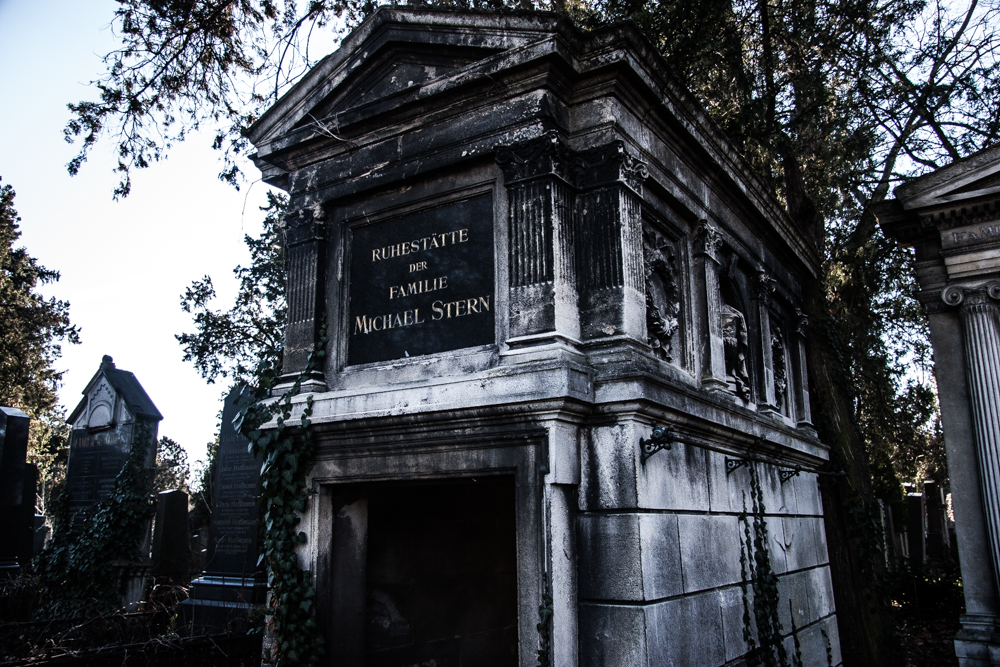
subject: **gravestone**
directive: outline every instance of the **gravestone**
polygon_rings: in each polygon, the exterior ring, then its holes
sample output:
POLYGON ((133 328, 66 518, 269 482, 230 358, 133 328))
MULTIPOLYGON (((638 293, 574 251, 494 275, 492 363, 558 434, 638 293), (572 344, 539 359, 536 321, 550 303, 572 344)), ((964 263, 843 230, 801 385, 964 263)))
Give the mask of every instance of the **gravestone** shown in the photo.
POLYGON ((212 502, 206 570, 192 582, 190 598, 182 603, 182 625, 195 634, 204 634, 232 629, 246 623, 248 610, 253 606, 263 604, 266 593, 266 580, 258 566, 258 537, 260 459, 248 453, 248 440, 236 431, 233 421, 249 399, 249 393, 241 386, 236 386, 226 398, 223 410, 212 493, 212 502))
POLYGON ((152 575, 159 577, 166 577, 176 581, 185 581, 189 573, 191 558, 188 534, 188 494, 176 489, 158 493, 152 551, 152 575))
POLYGON ((69 442, 70 450, 67 471, 70 516, 73 525, 79 526, 95 511, 100 502, 107 498, 114 488, 116 478, 128 460, 131 449, 143 438, 147 447, 145 465, 150 468, 155 464, 158 423, 163 418, 132 373, 116 368, 111 356, 104 355, 99 369, 83 391, 84 397, 67 420, 72 426, 69 442))
POLYGON ((0 577, 15 575, 30 563, 32 539, 32 532, 35 498, 34 466, 28 466, 25 461, 28 441, 30 418, 17 408, 0 407, 0 577))

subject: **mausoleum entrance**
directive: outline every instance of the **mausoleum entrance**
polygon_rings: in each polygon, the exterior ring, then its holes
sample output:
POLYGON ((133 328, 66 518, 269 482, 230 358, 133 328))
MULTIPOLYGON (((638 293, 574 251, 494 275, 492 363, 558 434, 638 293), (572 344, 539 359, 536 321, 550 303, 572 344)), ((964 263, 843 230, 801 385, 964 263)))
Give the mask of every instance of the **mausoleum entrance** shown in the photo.
MULTIPOLYGON (((518 664, 515 488, 512 475, 502 475, 425 481, 348 485, 335 492, 337 506, 355 506, 354 516, 364 522, 364 538, 355 544, 366 553, 354 575, 364 581, 364 664, 381 667, 431 663, 439 667, 510 666, 518 664)), ((361 614, 361 608, 343 612, 361 614)))

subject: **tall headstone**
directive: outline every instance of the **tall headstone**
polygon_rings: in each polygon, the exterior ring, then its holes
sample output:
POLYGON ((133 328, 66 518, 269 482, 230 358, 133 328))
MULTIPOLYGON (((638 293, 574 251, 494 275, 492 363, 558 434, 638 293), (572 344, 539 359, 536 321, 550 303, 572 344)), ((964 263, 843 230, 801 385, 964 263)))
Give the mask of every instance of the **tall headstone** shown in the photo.
POLYGON ((966 610, 954 643, 961 667, 1000 665, 1000 444, 1000 286, 1000 145, 996 145, 897 187, 893 199, 882 204, 876 212, 884 232, 915 251, 915 269, 919 290, 917 296, 928 315, 952 494, 952 502, 966 610))
MULTIPOLYGON (((0 576, 16 575, 25 563, 25 542, 30 539, 32 522, 26 520, 26 516, 34 514, 34 478, 30 479, 30 488, 26 476, 27 472, 26 457, 30 418, 17 408, 0 407, 0 576), (25 507, 26 502, 30 503, 30 507, 25 507)), ((30 549, 27 556, 30 562, 30 549)))
POLYGON ((191 597, 182 604, 182 623, 196 634, 219 632, 236 627, 246 622, 247 611, 252 607, 263 603, 266 595, 266 579, 257 564, 259 537, 259 485, 261 460, 248 452, 248 440, 236 431, 233 421, 249 399, 248 392, 241 386, 236 386, 225 399, 214 478, 206 571, 191 584, 191 597))
POLYGON ((104 355, 99 369, 83 391, 84 397, 67 420, 72 426, 69 443, 70 449, 67 473, 71 521, 75 525, 82 523, 113 490, 116 478, 128 459, 131 451, 141 437, 147 447, 145 465, 152 466, 155 462, 158 424, 162 416, 133 374, 116 368, 111 356, 104 355))
POLYGON ((186 580, 190 569, 191 557, 188 530, 188 495, 183 491, 175 489, 159 493, 157 497, 156 515, 152 549, 152 575, 159 577, 165 577, 177 582, 186 580))

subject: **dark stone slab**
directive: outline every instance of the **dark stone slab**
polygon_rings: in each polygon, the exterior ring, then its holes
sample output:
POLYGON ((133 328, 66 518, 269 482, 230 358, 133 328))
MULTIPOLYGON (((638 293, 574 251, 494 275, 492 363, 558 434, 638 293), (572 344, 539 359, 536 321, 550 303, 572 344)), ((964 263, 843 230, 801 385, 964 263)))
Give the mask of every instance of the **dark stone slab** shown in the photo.
POLYGON ((120 424, 107 430, 91 433, 86 429, 73 429, 70 436, 70 451, 67 472, 67 482, 69 493, 69 508, 72 524, 79 525, 91 514, 99 503, 109 496, 114 488, 116 478, 128 460, 130 447, 133 440, 134 424, 120 424))
MULTIPOLYGON (((25 513, 23 506, 25 497, 26 457, 30 418, 17 408, 0 407, 0 576, 16 574, 19 567, 18 561, 24 558, 23 549, 24 541, 31 524, 24 521, 25 513)), ((34 490, 33 483, 30 490, 32 495, 31 514, 34 513, 33 494, 34 490)))
POLYGON ((350 245, 351 257, 349 292, 348 364, 360 364, 434 353, 492 343, 495 339, 493 202, 491 195, 482 195, 470 199, 352 229, 350 245))
POLYGON ((153 575, 170 577, 176 580, 186 579, 189 573, 190 555, 188 532, 188 495, 177 489, 159 493, 157 499, 156 517, 152 551, 153 575))
POLYGON ((259 539, 259 483, 261 460, 248 452, 248 440, 236 431, 232 423, 241 408, 251 397, 242 387, 235 387, 225 399, 214 483, 206 571, 191 584, 190 598, 182 603, 181 618, 186 633, 203 634, 245 628, 248 622, 247 612, 252 606, 263 604, 266 594, 266 577, 257 564, 259 539))

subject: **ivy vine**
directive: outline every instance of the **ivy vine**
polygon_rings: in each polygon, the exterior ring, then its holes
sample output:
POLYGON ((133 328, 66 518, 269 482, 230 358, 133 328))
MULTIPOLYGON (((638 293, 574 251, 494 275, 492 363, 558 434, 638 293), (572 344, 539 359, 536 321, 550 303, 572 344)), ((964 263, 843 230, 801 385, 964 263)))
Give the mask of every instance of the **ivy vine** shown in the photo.
POLYGON ((97 510, 78 527, 73 527, 69 521, 68 489, 64 483, 57 496, 53 536, 34 562, 35 572, 39 579, 40 603, 36 616, 48 619, 62 619, 112 611, 120 608, 129 580, 136 573, 135 565, 138 559, 149 555, 141 553, 153 510, 152 484, 154 471, 145 466, 149 447, 154 441, 148 425, 141 422, 136 424, 128 459, 117 477, 111 494, 97 506, 97 510))
POLYGON ((306 534, 297 528, 312 493, 306 484, 306 478, 315 461, 315 444, 310 430, 313 396, 308 395, 297 425, 290 423, 292 412, 292 397, 300 393, 302 380, 321 363, 327 338, 324 325, 316 347, 309 356, 306 367, 288 390, 275 401, 269 400, 278 377, 276 369, 269 367, 258 369, 256 387, 252 388, 253 400, 242 408, 236 422, 237 429, 250 440, 249 451, 262 459, 260 498, 264 530, 259 564, 267 564, 269 592, 266 626, 275 639, 266 658, 277 667, 315 667, 324 653, 323 641, 315 619, 315 592, 309 572, 299 567, 296 548, 306 542, 306 534), (264 430, 263 425, 273 420, 277 422, 275 427, 264 430))
MULTIPOLYGON (((747 667, 789 667, 789 657, 782 641, 782 630, 778 612, 779 598, 778 579, 771 565, 769 536, 765 516, 765 505, 756 462, 751 460, 747 465, 750 481, 751 513, 747 513, 745 491, 742 511, 739 516, 739 522, 742 529, 740 558, 743 613, 743 637, 749 650, 745 658, 747 667)), ((793 619, 794 653, 790 667, 801 667, 802 661, 793 619)))

